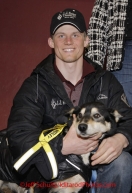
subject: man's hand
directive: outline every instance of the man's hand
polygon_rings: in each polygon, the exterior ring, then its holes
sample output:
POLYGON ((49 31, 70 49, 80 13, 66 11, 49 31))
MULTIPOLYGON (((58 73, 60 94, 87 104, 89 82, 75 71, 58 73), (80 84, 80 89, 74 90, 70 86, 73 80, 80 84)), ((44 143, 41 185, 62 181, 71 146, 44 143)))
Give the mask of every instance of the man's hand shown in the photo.
POLYGON ((92 162, 91 165, 102 164, 107 164, 111 162, 119 156, 122 152, 123 148, 127 147, 129 143, 126 137, 122 134, 116 134, 113 136, 103 140, 99 147, 97 151, 91 158, 92 162))
POLYGON ((98 140, 101 136, 101 134, 99 134, 93 137, 94 138, 87 139, 83 139, 77 136, 76 129, 76 118, 74 114, 73 117, 73 123, 71 127, 66 135, 63 139, 63 146, 61 151, 63 155, 73 154, 82 155, 80 154, 85 154, 95 149, 98 145, 99 140, 98 140))

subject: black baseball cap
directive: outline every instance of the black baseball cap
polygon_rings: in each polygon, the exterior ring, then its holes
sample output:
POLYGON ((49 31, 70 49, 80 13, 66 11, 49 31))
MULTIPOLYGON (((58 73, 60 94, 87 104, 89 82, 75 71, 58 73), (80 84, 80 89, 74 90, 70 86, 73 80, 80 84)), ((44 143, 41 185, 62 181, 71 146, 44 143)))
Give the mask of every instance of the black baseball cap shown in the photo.
POLYGON ((57 12, 52 18, 50 28, 50 34, 53 35, 54 35, 54 34, 58 28, 62 26, 63 25, 67 24, 72 25, 78 29, 81 33, 86 32, 87 32, 87 30, 84 17, 81 12, 78 11, 74 9, 66 9, 61 12, 57 12))

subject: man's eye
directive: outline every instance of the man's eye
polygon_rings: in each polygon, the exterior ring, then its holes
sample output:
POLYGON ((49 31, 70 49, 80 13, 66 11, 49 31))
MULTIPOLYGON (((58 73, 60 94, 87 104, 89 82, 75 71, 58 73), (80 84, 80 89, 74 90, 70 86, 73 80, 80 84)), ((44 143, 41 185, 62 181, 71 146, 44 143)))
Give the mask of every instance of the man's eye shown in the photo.
POLYGON ((80 112, 78 115, 79 118, 82 118, 82 114, 80 112))
POLYGON ((77 37, 77 34, 74 34, 73 37, 77 37))
POLYGON ((60 35, 59 38, 63 38, 64 36, 65 35, 60 35))
POLYGON ((95 118, 100 118, 101 116, 101 115, 97 113, 92 116, 95 118))

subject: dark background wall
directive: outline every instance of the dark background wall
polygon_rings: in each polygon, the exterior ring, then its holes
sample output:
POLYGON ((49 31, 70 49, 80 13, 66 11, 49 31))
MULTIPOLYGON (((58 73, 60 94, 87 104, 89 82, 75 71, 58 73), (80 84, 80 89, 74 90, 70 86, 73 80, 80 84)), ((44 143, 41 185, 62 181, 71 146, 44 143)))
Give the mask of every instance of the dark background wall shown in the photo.
POLYGON ((27 78, 38 63, 46 57, 50 52, 51 54, 51 49, 48 47, 47 40, 49 36, 49 31, 50 21, 52 16, 55 12, 60 11, 66 8, 74 8, 79 10, 83 13, 88 27, 88 24, 94 2, 94 0, 0 0, 0 130, 6 128, 8 118, 12 104, 13 99, 15 95, 25 78, 27 78))

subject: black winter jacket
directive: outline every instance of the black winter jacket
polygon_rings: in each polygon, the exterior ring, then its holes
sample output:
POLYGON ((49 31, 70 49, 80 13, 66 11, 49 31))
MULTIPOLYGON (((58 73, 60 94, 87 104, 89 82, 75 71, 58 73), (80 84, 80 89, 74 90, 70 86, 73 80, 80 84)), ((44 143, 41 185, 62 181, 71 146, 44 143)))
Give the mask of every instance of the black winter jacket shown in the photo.
MULTIPOLYGON (((53 65, 55 56, 51 54, 39 64, 36 68, 32 73, 30 77, 25 80, 20 89, 16 95, 13 102, 13 107, 12 107, 8 122, 8 138, 10 150, 13 156, 14 163, 26 152, 33 146, 38 142, 38 138, 42 130, 52 127, 58 123, 63 123, 67 122, 67 118, 63 115, 66 111, 73 107, 73 105, 68 96, 61 81, 54 71, 53 65)), ((113 75, 109 72, 104 70, 99 66, 93 63, 86 58, 84 59, 88 61, 88 65, 92 65, 95 67, 95 71, 87 75, 85 79, 79 103, 81 105, 87 102, 98 101, 102 102, 108 107, 116 109, 124 116, 124 120, 118 127, 117 133, 121 133, 126 136, 129 142, 129 146, 124 150, 131 151, 132 149, 132 108, 128 106, 126 100, 124 92, 122 87, 113 75)), ((23 175, 30 172, 32 167, 36 167, 40 176, 47 180, 51 180, 51 174, 44 150, 41 148, 38 152, 33 155, 24 165, 19 172, 23 175)), ((55 153, 56 158, 58 165, 65 160, 66 156, 61 154, 62 141, 62 137, 61 135, 50 142, 51 147, 55 153)))

